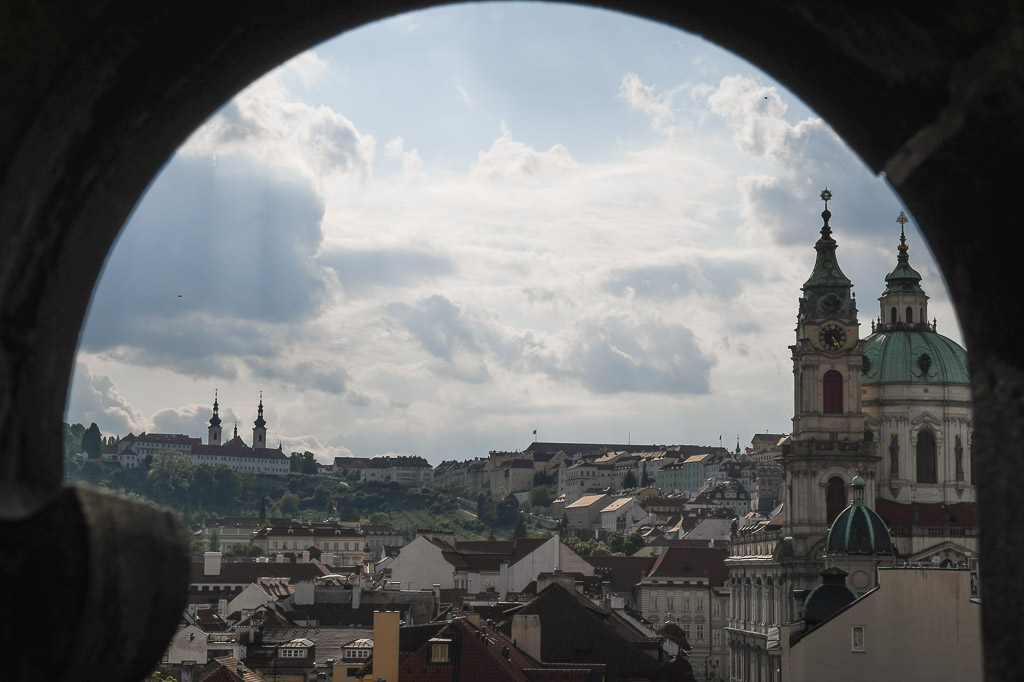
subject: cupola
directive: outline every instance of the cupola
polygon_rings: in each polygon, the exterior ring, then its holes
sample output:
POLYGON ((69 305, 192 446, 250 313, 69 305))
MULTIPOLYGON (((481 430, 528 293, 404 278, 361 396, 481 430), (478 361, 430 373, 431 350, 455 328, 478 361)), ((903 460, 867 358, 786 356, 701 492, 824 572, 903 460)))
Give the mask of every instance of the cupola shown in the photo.
POLYGON ((851 482, 853 493, 853 502, 836 517, 829 530, 826 542, 826 553, 830 555, 842 554, 847 555, 893 555, 893 545, 888 527, 880 516, 872 509, 866 506, 864 500, 866 482, 860 475, 856 475, 851 482))
POLYGON ((900 211, 897 221, 901 226, 901 233, 896 267, 885 276, 886 287, 880 299, 880 317, 873 331, 888 331, 903 329, 933 330, 933 326, 928 324, 927 296, 921 287, 921 275, 910 266, 904 227, 908 220, 904 212, 900 211))

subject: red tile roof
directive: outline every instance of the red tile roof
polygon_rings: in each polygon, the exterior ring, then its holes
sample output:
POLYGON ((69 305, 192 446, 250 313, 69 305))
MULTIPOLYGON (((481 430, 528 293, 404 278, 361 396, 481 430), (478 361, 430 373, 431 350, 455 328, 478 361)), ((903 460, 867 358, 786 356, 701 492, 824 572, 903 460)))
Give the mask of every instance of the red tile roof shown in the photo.
POLYGON ((603 578, 610 581, 610 589, 617 592, 631 591, 650 570, 657 557, 609 556, 584 556, 584 560, 599 570, 603 578))
POLYGON ((682 578, 693 577, 698 578, 709 577, 712 585, 723 585, 728 578, 728 570, 723 562, 728 556, 728 549, 710 548, 706 547, 698 548, 671 546, 657 558, 648 576, 655 578, 682 578))
POLYGON ((219 575, 204 575, 204 561, 192 562, 190 583, 195 584, 243 584, 256 583, 260 577, 282 577, 294 582, 313 579, 329 573, 327 568, 318 563, 292 563, 222 562, 219 575))

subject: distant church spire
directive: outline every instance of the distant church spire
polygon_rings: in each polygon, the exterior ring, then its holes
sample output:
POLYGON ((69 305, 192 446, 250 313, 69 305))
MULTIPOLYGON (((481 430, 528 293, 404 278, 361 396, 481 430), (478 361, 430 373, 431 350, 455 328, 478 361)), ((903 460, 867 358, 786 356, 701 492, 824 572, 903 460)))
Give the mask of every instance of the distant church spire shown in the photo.
POLYGON ((254 423, 257 428, 261 428, 265 426, 266 422, 263 416, 263 412, 264 408, 262 401, 262 391, 260 391, 260 399, 258 407, 258 416, 254 423))
POLYGON ((236 439, 238 435, 237 428, 237 420, 234 424, 234 436, 236 439))
POLYGON ((213 414, 209 421, 208 434, 208 444, 217 446, 221 445, 221 432, 222 434, 221 420, 219 416, 219 406, 217 389, 215 389, 215 400, 213 406, 213 414))
POLYGON ((254 421, 253 438, 253 443, 252 447, 255 449, 261 449, 266 447, 266 432, 267 434, 266 423, 263 414, 262 391, 260 391, 260 401, 258 407, 258 418, 254 421))
POLYGON ((218 393, 216 388, 215 391, 215 400, 213 406, 213 415, 209 421, 211 426, 218 426, 221 424, 221 420, 219 416, 219 410, 218 393))

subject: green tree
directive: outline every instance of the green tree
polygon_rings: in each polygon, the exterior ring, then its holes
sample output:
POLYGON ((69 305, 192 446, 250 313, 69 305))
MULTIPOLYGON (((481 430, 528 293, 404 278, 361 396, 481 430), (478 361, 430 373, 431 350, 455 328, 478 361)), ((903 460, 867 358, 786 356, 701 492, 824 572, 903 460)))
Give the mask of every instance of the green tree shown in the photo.
POLYGON ((219 552, 221 548, 220 537, 218 529, 213 529, 210 534, 208 544, 210 552, 219 552))
POLYGON ((524 519, 521 516, 517 521, 513 531, 513 539, 517 538, 526 537, 528 533, 528 530, 524 519))
POLYGON ((102 454, 103 443, 101 434, 97 425, 94 421, 84 432, 81 441, 82 450, 87 454, 89 458, 100 458, 102 454))
POLYGON ((301 473, 306 474, 314 475, 318 472, 317 463, 314 453, 307 451, 305 451, 302 456, 300 468, 301 473))
POLYGON ((616 554, 620 554, 624 552, 625 541, 625 537, 620 531, 614 531, 609 534, 606 540, 606 543, 610 551, 616 554))
POLYGON ((547 485, 540 485, 531 489, 530 494, 530 504, 534 507, 545 507, 550 506, 551 502, 550 487, 547 485))
POLYGON ((183 503, 187 500, 187 495, 192 484, 195 465, 191 456, 184 452, 172 450, 160 450, 154 457, 148 473, 154 496, 157 500, 166 504, 183 503))
POLYGON ((278 504, 282 513, 289 514, 293 514, 298 510, 300 499, 294 492, 285 492, 280 499, 278 504))
POLYGON ((646 469, 646 465, 643 463, 641 478, 639 483, 641 487, 649 487, 652 483, 650 478, 646 469))
POLYGON ((369 515, 369 520, 371 525, 389 526, 390 522, 390 518, 388 514, 384 512, 375 512, 369 515))
POLYGON ((628 471, 623 480, 622 487, 624 489, 629 489, 636 488, 638 484, 637 478, 634 472, 631 470, 628 471))
POLYGON ((634 532, 625 537, 623 551, 624 555, 631 556, 644 547, 646 543, 643 537, 640 533, 634 532))

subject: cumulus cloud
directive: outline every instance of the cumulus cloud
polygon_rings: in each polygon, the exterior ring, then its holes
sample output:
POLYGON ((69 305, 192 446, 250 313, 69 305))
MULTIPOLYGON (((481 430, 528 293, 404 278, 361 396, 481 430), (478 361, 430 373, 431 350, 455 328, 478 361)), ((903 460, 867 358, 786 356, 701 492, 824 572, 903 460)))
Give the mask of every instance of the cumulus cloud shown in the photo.
POLYGON ((395 303, 388 306, 389 313, 397 319, 409 334, 431 355, 442 361, 443 373, 466 381, 477 382, 489 381, 490 377, 487 367, 481 356, 483 350, 477 343, 473 322, 466 317, 459 308, 444 296, 435 295, 414 304, 395 303))
POLYGON ((471 170, 471 176, 482 179, 507 179, 532 178, 571 171, 579 166, 566 147, 560 144, 553 145, 546 151, 539 151, 514 138, 503 121, 501 127, 501 135, 493 143, 490 149, 480 152, 471 170))
POLYGON ((733 299, 743 291, 743 282, 757 279, 760 273, 742 264, 706 260, 698 263, 685 263, 645 266, 614 271, 604 285, 605 290, 617 296, 629 294, 652 299, 672 299, 692 294, 711 295, 721 299, 733 299))
POLYGON ((401 163, 403 176, 407 178, 414 178, 420 175, 422 170, 422 160, 417 150, 413 149, 408 151, 404 150, 404 140, 400 136, 389 141, 385 146, 385 153, 386 157, 397 161, 401 163))
MULTIPOLYGON (((152 418, 152 431, 158 433, 182 434, 201 438, 203 442, 207 442, 209 421, 212 415, 212 403, 208 405, 198 405, 194 404, 176 408, 167 408, 157 411, 152 418)), ((232 408, 221 404, 219 411, 219 415, 225 430, 230 431, 233 423, 244 423, 245 419, 240 419, 232 408)))
POLYGON ((576 380, 592 392, 599 394, 631 392, 662 394, 707 394, 710 390, 710 371, 716 361, 700 348, 692 331, 684 325, 671 325, 655 319, 635 320, 623 315, 609 315, 602 318, 581 321, 573 330, 564 351, 553 357, 537 357, 537 366, 553 378, 576 380))
POLYGON ((315 260, 321 241, 322 202, 308 185, 253 168, 248 170, 207 160, 178 157, 169 164, 128 223, 101 276, 81 339, 82 350, 109 354, 127 363, 168 368, 195 376, 238 377, 237 360, 271 357, 280 351, 273 326, 308 321, 319 314, 327 296, 326 269, 315 260))
POLYGON ((674 131, 675 115, 672 92, 657 94, 654 85, 645 85, 636 73, 627 73, 621 82, 618 97, 645 114, 650 118, 652 129, 662 134, 670 134, 674 131))
POLYGON ((333 395, 343 395, 351 378, 347 370, 326 359, 319 359, 294 361, 280 357, 250 359, 249 365, 253 375, 265 381, 272 381, 282 386, 301 390, 314 390, 333 395))
MULTIPOLYGON (((373 136, 360 133, 351 120, 326 106, 314 106, 295 100, 283 84, 281 72, 271 72, 242 91, 197 130, 181 149, 182 154, 192 156, 219 157, 226 155, 239 155, 267 165, 298 172, 312 180, 325 176, 349 176, 363 182, 371 176, 375 145, 373 136)), ((300 77, 311 78, 324 67, 312 57, 296 65, 294 70, 300 77)))
POLYGON ((455 273, 455 265, 449 256, 434 254, 400 247, 392 249, 380 249, 372 250, 332 248, 319 257, 319 262, 330 267, 335 271, 346 296, 358 296, 376 288, 419 286, 435 279, 455 273))
POLYGON ((123 396, 110 376, 92 374, 84 363, 76 362, 73 370, 68 403, 64 418, 71 423, 81 423, 87 426, 94 421, 105 436, 112 435, 126 435, 129 431, 139 432, 147 429, 147 423, 142 414, 123 396))

